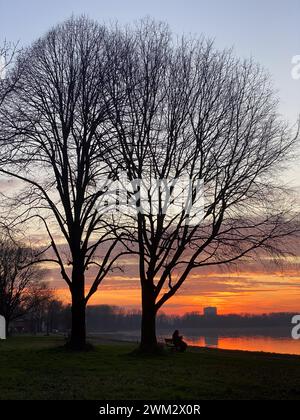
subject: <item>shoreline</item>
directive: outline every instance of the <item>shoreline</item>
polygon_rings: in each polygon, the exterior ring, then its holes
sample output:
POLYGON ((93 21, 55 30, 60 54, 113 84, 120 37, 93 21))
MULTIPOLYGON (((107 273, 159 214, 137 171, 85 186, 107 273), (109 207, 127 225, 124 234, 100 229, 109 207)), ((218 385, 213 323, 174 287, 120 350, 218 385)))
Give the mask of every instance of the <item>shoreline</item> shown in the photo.
MULTIPOLYGON (((247 354, 256 355, 275 356, 293 357, 299 359, 300 354, 259 350, 238 349, 226 348, 214 346, 203 346, 188 344, 188 352, 196 353, 201 352, 221 352, 247 354)), ((114 333, 100 333, 96 334, 87 334, 87 341, 96 346, 99 345, 139 345, 139 340, 128 337, 129 338, 124 337, 124 339, 117 337, 110 337, 109 335, 114 333)), ((43 338, 47 339, 57 339, 57 341, 65 341, 65 336, 62 334, 53 334, 47 335, 41 334, 33 335, 35 336, 24 334, 15 334, 5 340, 0 340, 0 341, 4 346, 0 345, 0 350, 6 347, 5 343, 9 344, 12 339, 17 341, 26 338, 34 340, 43 338)), ((165 343, 159 339, 159 343, 163 344, 165 343)))
MULTIPOLYGON (((189 350, 192 350, 192 352, 207 351, 212 352, 210 351, 224 352, 250 354, 268 355, 275 356, 284 356, 300 358, 300 355, 295 353, 286 353, 266 351, 256 350, 233 349, 229 349, 217 347, 201 346, 193 345, 189 344, 188 347, 189 350)), ((137 345, 140 341, 125 339, 124 340, 117 338, 112 338, 106 339, 108 338, 102 336, 96 337, 91 335, 87 337, 87 340, 91 342, 96 345, 107 344, 129 344, 133 345, 133 344, 137 345)), ((163 341, 159 343, 164 344, 163 341)))

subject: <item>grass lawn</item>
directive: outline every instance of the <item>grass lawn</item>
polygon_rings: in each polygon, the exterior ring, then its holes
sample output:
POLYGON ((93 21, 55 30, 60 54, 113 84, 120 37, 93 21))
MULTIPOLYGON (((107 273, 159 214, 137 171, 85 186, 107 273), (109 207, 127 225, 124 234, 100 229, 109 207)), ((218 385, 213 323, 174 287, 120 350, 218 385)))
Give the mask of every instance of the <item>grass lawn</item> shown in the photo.
POLYGON ((191 349, 185 354, 169 354, 155 358, 131 356, 130 352, 135 347, 130 344, 105 344, 97 345, 94 351, 79 354, 68 352, 62 348, 63 342, 59 337, 14 337, 0 343, 0 399, 92 399, 96 400, 109 399, 193 399, 197 400, 208 399, 300 399, 300 356, 291 356, 208 349, 191 349))

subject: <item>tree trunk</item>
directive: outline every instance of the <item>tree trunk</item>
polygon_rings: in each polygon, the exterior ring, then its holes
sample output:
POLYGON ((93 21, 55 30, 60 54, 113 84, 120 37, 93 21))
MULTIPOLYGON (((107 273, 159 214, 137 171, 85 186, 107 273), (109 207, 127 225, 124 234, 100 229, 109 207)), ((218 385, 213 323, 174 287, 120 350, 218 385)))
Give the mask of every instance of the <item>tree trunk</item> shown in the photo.
POLYGON ((156 336, 156 317, 155 298, 153 292, 146 286, 142 286, 142 312, 141 331, 141 335, 140 352, 145 353, 156 353, 159 349, 156 336))
POLYGON ((73 350, 80 351, 86 349, 86 306, 85 302, 84 281, 84 274, 76 275, 76 272, 73 272, 72 278, 73 280, 71 292, 72 296, 72 310, 71 308, 72 316, 71 338, 70 340, 69 347, 73 350))

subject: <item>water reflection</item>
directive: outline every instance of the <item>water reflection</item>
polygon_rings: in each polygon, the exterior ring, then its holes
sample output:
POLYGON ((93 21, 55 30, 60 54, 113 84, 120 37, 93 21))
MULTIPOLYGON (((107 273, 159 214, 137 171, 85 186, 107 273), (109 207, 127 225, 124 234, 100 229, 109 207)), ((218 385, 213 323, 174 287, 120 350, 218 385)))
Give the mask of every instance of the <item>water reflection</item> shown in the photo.
POLYGON ((216 335, 202 336, 186 336, 185 337, 186 342, 190 345, 204 347, 210 347, 224 349, 235 350, 258 351, 288 354, 293 354, 300 355, 300 340, 293 340, 292 338, 282 337, 258 336, 220 336, 216 335))
MULTIPOLYGON (((289 329, 282 330, 278 329, 251 330, 231 329, 220 331, 213 329, 202 330, 200 335, 198 329, 193 329, 181 330, 180 333, 184 335, 184 340, 190 345, 204 347, 209 347, 232 350, 259 351, 276 353, 300 355, 300 340, 293 340, 289 329)), ((137 343, 140 341, 140 331, 118 331, 120 332, 102 333, 98 334, 103 337, 126 341, 131 341, 137 343)), ((158 330, 158 338, 161 343, 164 343, 165 338, 170 338, 174 330, 158 330)))
POLYGON ((216 334, 215 336, 205 336, 204 339, 204 343, 206 347, 218 347, 219 342, 219 338, 216 334))

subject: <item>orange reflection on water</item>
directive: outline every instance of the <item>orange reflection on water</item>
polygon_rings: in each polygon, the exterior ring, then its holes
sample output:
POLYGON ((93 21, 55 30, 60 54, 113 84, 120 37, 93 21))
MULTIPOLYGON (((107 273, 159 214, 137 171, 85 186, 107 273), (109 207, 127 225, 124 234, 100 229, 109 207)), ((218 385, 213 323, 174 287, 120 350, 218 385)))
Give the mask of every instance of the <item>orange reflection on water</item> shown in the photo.
POLYGON ((223 349, 234 350, 255 351, 259 351, 276 353, 300 355, 300 340, 294 340, 291 338, 278 338, 257 336, 247 337, 222 337, 212 336, 210 337, 185 337, 185 341, 190 345, 204 347, 211 347, 223 349))

